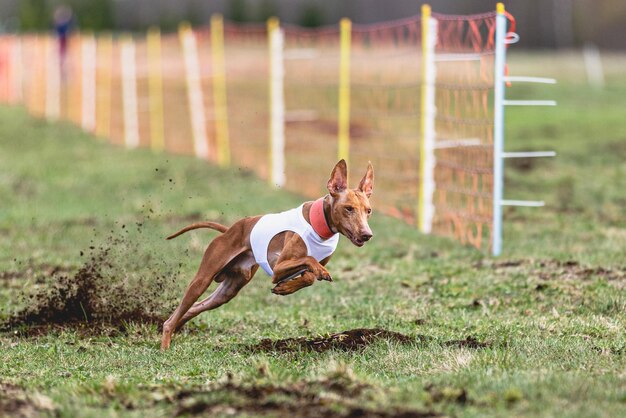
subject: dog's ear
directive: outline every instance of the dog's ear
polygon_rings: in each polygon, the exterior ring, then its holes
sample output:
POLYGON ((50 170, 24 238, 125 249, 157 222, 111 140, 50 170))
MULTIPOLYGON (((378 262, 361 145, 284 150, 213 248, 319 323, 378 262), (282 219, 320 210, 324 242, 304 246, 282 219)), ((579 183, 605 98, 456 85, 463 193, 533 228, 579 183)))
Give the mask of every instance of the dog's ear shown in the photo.
POLYGON ((334 196, 346 190, 348 186, 347 169, 347 165, 344 159, 341 159, 335 166, 328 181, 327 186, 329 193, 334 196))
POLYGON ((369 198, 371 195, 373 190, 374 174, 373 167, 371 163, 372 162, 368 162, 367 170, 365 176, 361 180, 359 184, 358 189, 362 192, 369 198))

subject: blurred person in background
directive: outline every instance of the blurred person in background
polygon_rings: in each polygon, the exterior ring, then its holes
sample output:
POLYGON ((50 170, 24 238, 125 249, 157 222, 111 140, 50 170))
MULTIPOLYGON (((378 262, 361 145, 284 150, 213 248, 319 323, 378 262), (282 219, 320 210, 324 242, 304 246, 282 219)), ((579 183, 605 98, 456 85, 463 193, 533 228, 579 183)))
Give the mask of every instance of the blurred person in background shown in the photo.
POLYGON ((68 43, 68 38, 74 24, 74 17, 72 9, 66 5, 60 5, 55 10, 53 16, 55 31, 57 35, 59 44, 59 52, 61 76, 65 80, 66 68, 66 59, 68 43))

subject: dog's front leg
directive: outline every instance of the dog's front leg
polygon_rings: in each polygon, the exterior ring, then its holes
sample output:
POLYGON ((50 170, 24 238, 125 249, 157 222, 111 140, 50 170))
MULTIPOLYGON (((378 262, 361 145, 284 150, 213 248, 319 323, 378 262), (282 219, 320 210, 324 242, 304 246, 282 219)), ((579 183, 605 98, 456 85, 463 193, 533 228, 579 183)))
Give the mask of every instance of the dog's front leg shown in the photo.
POLYGON ((276 284, 285 281, 291 276, 300 272, 303 274, 306 273, 311 273, 316 279, 321 280, 332 281, 330 274, 315 258, 306 255, 305 257, 278 261, 274 267, 274 273, 272 277, 272 283, 276 284))
POLYGON ((310 286, 317 280, 333 281, 328 271, 312 257, 306 257, 301 259, 287 260, 281 264, 277 263, 275 267, 272 282, 277 285, 271 290, 274 293, 283 295, 292 293, 304 287, 310 286))
POLYGON ((317 278, 315 274, 309 271, 305 271, 300 275, 291 279, 286 279, 290 276, 288 275, 285 276, 281 282, 281 276, 273 276, 279 281, 274 288, 271 289, 272 293, 280 295, 288 295, 293 293, 305 287, 311 286, 315 282, 317 278))
MULTIPOLYGON (((273 275, 272 282, 277 285, 271 291, 276 294, 286 295, 311 285, 317 280, 323 280, 332 281, 330 274, 315 258, 308 256, 306 246, 302 240, 297 234, 293 234, 284 247, 279 258, 273 268, 273 275), (297 276, 293 278, 289 278, 295 274, 297 276), (299 276, 296 274, 303 272, 299 276)), ((328 259, 323 260, 327 263, 328 259)))

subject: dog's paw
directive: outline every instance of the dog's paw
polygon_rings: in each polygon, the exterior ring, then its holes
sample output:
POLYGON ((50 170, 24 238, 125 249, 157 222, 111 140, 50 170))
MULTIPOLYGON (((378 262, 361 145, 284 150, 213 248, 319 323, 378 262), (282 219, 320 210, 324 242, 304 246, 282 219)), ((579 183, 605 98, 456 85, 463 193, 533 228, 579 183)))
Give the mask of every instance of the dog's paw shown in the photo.
POLYGON ((283 296, 288 295, 292 293, 296 290, 285 284, 287 282, 283 282, 278 284, 273 288, 272 287, 271 292, 274 294, 283 296))
POLYGON ((305 287, 309 286, 313 284, 315 280, 315 277, 312 273, 306 272, 297 278, 285 281, 281 281, 271 290, 273 294, 282 295, 288 295, 293 293, 305 287))
POLYGON ((320 268, 316 272, 317 280, 320 281, 327 281, 331 282, 333 281, 331 276, 327 269, 322 266, 320 266, 320 268))
POLYGON ((330 274, 330 273, 327 272, 317 277, 318 282, 319 281, 324 281, 333 282, 333 280, 330 274))

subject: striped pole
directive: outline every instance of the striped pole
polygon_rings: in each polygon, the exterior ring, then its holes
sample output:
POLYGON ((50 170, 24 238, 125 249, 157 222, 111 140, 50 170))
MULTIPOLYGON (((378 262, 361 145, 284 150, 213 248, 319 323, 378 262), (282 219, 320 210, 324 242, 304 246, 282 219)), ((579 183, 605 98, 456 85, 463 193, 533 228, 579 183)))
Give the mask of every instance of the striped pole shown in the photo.
POLYGON ((420 149, 420 189, 418 199, 418 223, 420 231, 426 234, 431 233, 435 209, 433 201, 435 186, 434 174, 435 166, 435 118, 436 114, 435 101, 435 83, 436 79, 435 48, 437 41, 437 20, 431 17, 431 9, 429 5, 422 5, 422 72, 421 95, 421 131, 422 137, 420 149))
POLYGON ((111 107, 112 95, 111 91, 112 81, 112 69, 113 47, 112 34, 100 35, 97 41, 97 73, 98 79, 96 85, 98 102, 96 106, 96 134, 104 138, 109 138, 111 129, 111 107))
POLYGON ((66 52, 63 61, 62 73, 63 75, 64 87, 67 92, 66 107, 67 119, 77 125, 81 125, 82 118, 81 93, 82 67, 82 61, 80 58, 82 51, 80 47, 81 44, 82 34, 78 33, 67 40, 68 44, 66 52))
POLYGON ((50 121, 56 121, 60 116, 60 99, 61 87, 60 54, 58 38, 54 36, 48 36, 46 39, 46 51, 48 66, 46 74, 46 97, 45 116, 50 121))
POLYGON ((500 255, 502 250, 502 213, 503 187, 503 167, 504 127, 504 110, 505 88, 504 80, 505 74, 506 50, 505 40, 506 36, 506 21, 504 3, 497 3, 496 15, 494 79, 494 149, 493 156, 494 160, 493 185, 493 219, 492 242, 492 254, 496 256, 500 255))
POLYGON ((342 18, 340 24, 340 66, 339 83, 338 114, 338 159, 344 159, 349 164, 350 119, 350 59, 351 37, 351 21, 346 18, 342 18))
POLYGON ((39 117, 45 117, 46 97, 46 81, 45 71, 47 67, 46 42, 47 36, 41 34, 37 36, 37 58, 39 71, 36 72, 36 76, 38 80, 38 85, 36 98, 33 109, 33 114, 39 117))
POLYGON ((90 132, 95 130, 96 118, 96 42, 93 34, 88 33, 81 37, 82 80, 81 85, 82 100, 81 125, 83 129, 90 132))
POLYGON ((152 27, 148 30, 147 39, 148 69, 149 97, 150 130, 151 146, 152 150, 159 152, 165 148, 164 131, 163 89, 162 78, 161 36, 159 27, 152 27))
POLYGON ((33 114, 39 117, 45 117, 46 96, 46 78, 45 74, 47 66, 46 45, 46 38, 48 37, 40 33, 37 37, 37 53, 38 71, 35 72, 35 75, 38 80, 35 101, 33 105, 33 114))
POLYGON ((213 95, 215 110, 215 120, 217 151, 217 156, 219 165, 224 167, 230 165, 230 150, 228 124, 228 118, 224 51, 224 37, 223 16, 216 14, 211 17, 211 43, 213 79, 213 95))
POLYGON ((7 103, 8 101, 8 94, 9 76, 8 65, 10 57, 9 56, 9 52, 10 38, 4 37, 0 35, 0 102, 7 103))
POLYGON ((128 148, 137 148, 139 144, 138 110, 137 97, 136 60, 135 46, 131 36, 125 36, 121 41, 121 49, 120 53, 122 78, 122 91, 124 130, 124 139, 125 143, 128 148))
POLYGON ((41 104, 46 105, 43 102, 42 97, 46 92, 42 92, 44 81, 45 66, 43 62, 45 58, 44 55, 44 47, 42 43, 42 35, 34 35, 30 42, 27 44, 27 50, 31 53, 26 55, 33 61, 29 61, 30 82, 25 84, 30 90, 29 99, 26 104, 28 109, 31 114, 37 115, 41 104))
POLYGON ((286 182, 285 171, 285 138, 284 125, 285 115, 284 92, 284 34, 280 26, 280 21, 276 18, 270 18, 267 23, 270 61, 269 84, 270 112, 270 145, 269 149, 270 153, 270 174, 269 179, 271 186, 280 187, 284 186, 286 182))
POLYGON ((183 51, 186 74, 187 90, 195 155, 199 158, 208 159, 209 155, 208 137, 206 127, 203 92, 200 75, 200 68, 196 40, 195 36, 189 23, 185 22, 180 24, 179 29, 179 36, 183 51))
POLYGON ((10 90, 10 102, 15 104, 23 102, 23 77, 22 79, 23 71, 22 62, 23 58, 22 51, 22 38, 19 36, 15 36, 12 43, 10 65, 10 77, 11 81, 10 90))

